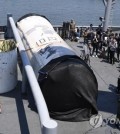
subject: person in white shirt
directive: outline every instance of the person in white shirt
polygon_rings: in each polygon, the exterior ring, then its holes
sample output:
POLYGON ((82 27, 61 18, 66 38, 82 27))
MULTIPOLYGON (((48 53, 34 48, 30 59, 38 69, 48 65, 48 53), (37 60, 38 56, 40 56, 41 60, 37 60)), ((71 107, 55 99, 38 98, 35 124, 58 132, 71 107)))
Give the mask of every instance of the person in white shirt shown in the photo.
POLYGON ((117 42, 115 38, 112 38, 109 44, 110 50, 110 63, 113 65, 115 61, 115 53, 117 46, 117 42))

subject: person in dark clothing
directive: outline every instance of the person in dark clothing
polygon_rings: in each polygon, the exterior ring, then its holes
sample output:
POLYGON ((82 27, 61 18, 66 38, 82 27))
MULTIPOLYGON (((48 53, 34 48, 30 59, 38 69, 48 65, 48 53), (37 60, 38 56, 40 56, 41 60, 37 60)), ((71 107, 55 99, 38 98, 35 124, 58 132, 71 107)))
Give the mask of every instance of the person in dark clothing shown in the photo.
POLYGON ((90 43, 92 43, 95 35, 94 33, 95 32, 88 32, 87 36, 87 40, 92 42, 90 43))
POLYGON ((98 48, 99 46, 97 36, 95 35, 93 39, 92 46, 93 44, 93 50, 92 55, 94 58, 94 53, 96 50, 96 57, 98 57, 98 48))
POLYGON ((107 44, 107 59, 109 63, 110 61, 110 46, 112 38, 110 37, 108 37, 107 44))
POLYGON ((102 33, 103 33, 101 25, 100 24, 96 30, 96 32, 98 36, 98 41, 100 49, 102 49, 102 47, 103 43, 101 39, 102 39, 102 33))
POLYGON ((119 35, 117 39, 117 60, 119 61, 120 49, 120 32, 119 35))

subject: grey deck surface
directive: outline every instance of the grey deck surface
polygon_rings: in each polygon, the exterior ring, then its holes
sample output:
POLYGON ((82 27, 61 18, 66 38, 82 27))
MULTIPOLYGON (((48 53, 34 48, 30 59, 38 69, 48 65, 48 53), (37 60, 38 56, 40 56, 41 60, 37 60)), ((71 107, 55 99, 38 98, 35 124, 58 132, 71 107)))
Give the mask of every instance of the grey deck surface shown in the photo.
MULTIPOLYGON (((21 75, 19 70, 18 80, 18 84, 16 88, 10 92, 4 94, 0 94, 0 102, 2 105, 2 112, 0 115, 0 134, 40 134, 40 125, 39 121, 38 114, 30 109, 28 106, 29 104, 27 100, 21 94, 20 88, 22 79, 21 75)), ((91 62, 91 67, 93 70, 97 78, 98 82, 99 93, 98 98, 98 106, 99 112, 103 115, 103 119, 115 118, 117 110, 117 99, 118 95, 116 93, 117 81, 119 74, 119 65, 117 62, 113 65, 109 64, 106 60, 98 58, 94 58, 92 57, 90 58, 91 62)), ((103 126, 99 128, 95 129, 93 129, 91 125, 90 126, 89 121, 81 122, 69 122, 57 121, 58 123, 58 134, 120 134, 120 131, 115 128, 114 124, 108 124, 106 125, 103 121, 103 126)), ((68 41, 67 42, 76 52, 79 56, 79 46, 80 44, 68 41)))

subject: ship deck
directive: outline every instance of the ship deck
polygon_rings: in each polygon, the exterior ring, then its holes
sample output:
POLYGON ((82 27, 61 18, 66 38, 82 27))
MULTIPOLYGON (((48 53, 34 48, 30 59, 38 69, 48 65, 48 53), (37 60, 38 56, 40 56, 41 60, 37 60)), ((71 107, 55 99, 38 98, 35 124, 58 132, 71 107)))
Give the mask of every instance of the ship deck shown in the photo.
MULTIPOLYGON (((119 130, 115 129, 115 124, 110 122, 109 123, 105 123, 106 119, 108 122, 110 119, 114 119, 116 118, 117 108, 117 99, 119 96, 116 92, 117 86, 117 82, 119 75, 119 63, 117 62, 116 61, 114 65, 109 64, 105 59, 99 58, 90 57, 90 64, 96 76, 98 83, 98 87, 99 91, 98 95, 98 99, 97 103, 99 111, 102 115, 104 120, 102 126, 99 128, 95 129, 90 125, 89 121, 79 122, 72 122, 58 121, 57 119, 58 127, 58 134, 120 134, 119 130)), ((0 115, 0 134, 39 134, 41 133, 39 119, 38 114, 34 111, 33 111, 29 108, 29 104, 26 96, 22 94, 21 93, 21 87, 22 79, 21 72, 18 65, 18 83, 15 89, 7 93, 1 94, 0 95, 0 102, 2 106, 2 112, 0 115)), ((66 42, 75 50, 77 55, 79 55, 80 50, 80 43, 72 42, 71 43, 68 39, 66 42)))

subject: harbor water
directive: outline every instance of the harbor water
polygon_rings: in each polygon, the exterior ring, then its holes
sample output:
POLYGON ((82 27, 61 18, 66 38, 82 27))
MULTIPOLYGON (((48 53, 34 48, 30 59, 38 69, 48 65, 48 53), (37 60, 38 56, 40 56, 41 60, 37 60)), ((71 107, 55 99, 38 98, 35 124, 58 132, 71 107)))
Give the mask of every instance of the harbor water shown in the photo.
MULTIPOLYGON (((44 15, 50 20, 53 25, 60 25, 64 22, 62 21, 69 21, 72 19, 74 19, 75 20, 77 25, 82 25, 80 26, 88 25, 92 23, 94 25, 99 25, 100 23, 99 17, 103 17, 104 15, 105 7, 103 3, 103 0, 33 0, 18 0, 20 1, 12 0, 0 0, 0 19, 0 25, 6 25, 6 17, 8 13, 12 13, 15 20, 16 21, 22 16, 25 14, 30 13, 37 13, 43 15, 44 15)), ((120 0, 116 0, 116 4, 114 6, 112 20, 110 24, 115 26, 115 25, 119 26, 120 24, 120 7, 119 9, 120 4, 120 0)))

